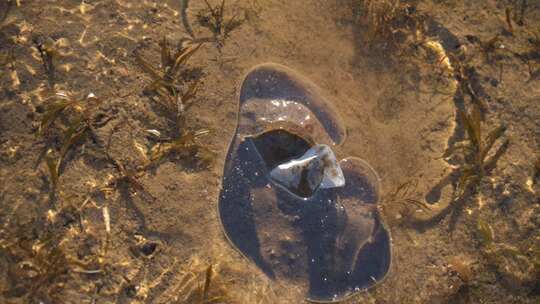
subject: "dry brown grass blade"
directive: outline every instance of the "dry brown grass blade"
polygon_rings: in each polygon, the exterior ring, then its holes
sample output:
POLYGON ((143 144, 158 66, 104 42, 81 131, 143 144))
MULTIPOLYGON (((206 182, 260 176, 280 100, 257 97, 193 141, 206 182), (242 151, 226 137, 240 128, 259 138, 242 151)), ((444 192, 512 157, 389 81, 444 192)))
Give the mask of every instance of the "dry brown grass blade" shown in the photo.
POLYGON ((42 116, 38 130, 38 135, 43 135, 51 125, 59 116, 62 112, 74 103, 73 101, 65 100, 59 100, 47 106, 44 115, 42 116))
POLYGON ((217 4, 213 7, 208 0, 204 0, 209 13, 209 14, 204 13, 200 12, 198 16, 200 24, 208 29, 212 32, 213 36, 210 40, 202 39, 208 41, 213 41, 217 44, 217 48, 220 49, 223 45, 224 41, 228 36, 229 33, 242 24, 244 20, 237 20, 237 15, 235 12, 234 16, 227 21, 225 19, 225 0, 222 0, 220 4, 217 4))
POLYGON ((473 106, 471 115, 469 119, 471 124, 473 128, 472 131, 473 131, 474 139, 473 139, 476 143, 478 147, 481 147, 482 139, 481 127, 482 117, 480 109, 478 105, 473 103, 472 108, 473 106))
POLYGON ((477 151, 480 150, 482 144, 481 135, 481 115, 479 107, 473 104, 473 109, 471 115, 467 114, 463 109, 457 109, 458 114, 459 118, 465 127, 468 136, 473 146, 477 151))
POLYGON ((161 58, 162 68, 165 69, 172 66, 174 62, 174 60, 171 56, 169 44, 167 39, 165 35, 160 43, 161 49, 161 58))
POLYGON ((225 0, 222 0, 221 5, 219 7, 219 13, 217 15, 220 24, 224 23, 223 22, 224 15, 225 1, 225 0))
POLYGON ((200 82, 201 81, 197 80, 190 85, 187 91, 183 94, 181 98, 181 102, 182 102, 184 107, 184 111, 187 111, 193 104, 193 102, 188 102, 191 100, 195 97, 197 93, 199 88, 200 82))
POLYGON ((64 138, 62 147, 60 152, 59 161, 59 167, 65 156, 71 147, 81 140, 86 136, 86 132, 88 128, 85 123, 82 119, 77 119, 64 133, 64 138))
POLYGON ((205 303, 208 299, 210 288, 211 283, 213 274, 212 265, 209 265, 206 271, 205 276, 205 280, 202 295, 202 302, 205 303))
POLYGON ((40 54, 42 61, 43 67, 49 83, 50 88, 54 88, 55 84, 55 70, 54 61, 57 54, 56 46, 55 41, 48 37, 43 43, 37 43, 36 46, 40 54))
POLYGON ((484 42, 485 41, 480 41, 480 45, 483 51, 486 55, 488 55, 494 52, 499 48, 501 41, 501 40, 498 34, 492 38, 484 42))
POLYGON ((505 10, 505 13, 506 23, 508 27, 508 31, 511 33, 515 32, 514 31, 512 23, 511 12, 512 12, 511 8, 507 7, 505 10))
POLYGON ((214 8, 208 1, 209 0, 204 0, 207 7, 209 9, 212 16, 215 20, 219 20, 217 19, 218 13, 217 9, 214 8))
POLYGON ((494 231, 492 227, 486 222, 480 219, 479 219, 477 224, 477 228, 480 238, 482 242, 485 246, 490 246, 494 241, 494 231))
POLYGON ((504 134, 506 130, 506 126, 502 125, 501 125, 490 132, 484 141, 483 148, 481 152, 480 159, 483 162, 496 141, 504 134))
POLYGON ((177 57, 170 71, 170 75, 176 75, 178 72, 181 66, 195 53, 202 45, 202 43, 198 43, 200 44, 196 44, 189 47, 178 56, 177 57))
POLYGON ((59 163, 58 159, 54 156, 54 152, 50 149, 46 151, 45 160, 49 171, 50 179, 53 190, 52 189, 53 193, 57 187, 59 178, 59 163))
POLYGON ((217 154, 204 146, 199 144, 196 139, 208 133, 208 130, 201 130, 197 132, 188 131, 181 134, 179 138, 168 142, 159 143, 152 147, 149 154, 149 163, 146 167, 154 166, 160 163, 167 157, 171 155, 175 155, 181 159, 196 159, 198 166, 208 166, 215 158, 217 154))
POLYGON ((143 184, 137 179, 141 178, 144 175, 145 171, 149 166, 147 165, 140 169, 135 170, 127 168, 120 162, 116 160, 108 155, 109 159, 118 171, 118 176, 111 181, 108 186, 113 185, 117 187, 120 185, 124 185, 129 192, 123 192, 126 194, 130 194, 130 192, 140 193, 144 199, 150 202, 154 202, 156 199, 151 193, 147 191, 143 184))
POLYGON ((135 51, 135 58, 140 65, 154 80, 144 88, 145 92, 153 92, 161 97, 155 100, 172 112, 175 113, 177 118, 182 115, 188 105, 187 101, 193 98, 197 92, 198 80, 191 84, 183 94, 181 87, 184 84, 176 79, 177 75, 188 59, 199 49, 202 44, 191 45, 186 48, 180 46, 176 54, 172 58, 168 41, 164 36, 161 42, 161 59, 164 72, 162 73, 155 69, 135 51))
POLYGON ((510 144, 510 140, 506 138, 497 150, 492 156, 486 158, 483 163, 483 168, 481 168, 485 171, 490 171, 495 168, 496 164, 502 155, 507 151, 510 144))
POLYGON ((535 164, 534 167, 532 180, 533 184, 537 184, 540 179, 540 156, 538 156, 535 164))
POLYGON ((400 184, 392 194, 392 196, 398 196, 403 190, 406 194, 408 191, 408 189, 411 182, 409 181, 406 182, 401 184, 400 184))
POLYGON ((394 200, 398 198, 398 197, 401 198, 406 197, 409 193, 411 191, 417 186, 418 182, 409 180, 405 182, 398 185, 395 190, 388 194, 388 198, 390 198, 390 200, 394 200))
MULTIPOLYGON (((471 142, 475 140, 476 138, 474 134, 475 134, 474 127, 470 120, 470 118, 467 113, 463 110, 458 108, 457 111, 459 119, 463 124, 467 133, 468 136, 471 141, 471 142)), ((472 143, 474 144, 477 146, 477 143, 472 143)))
POLYGON ((463 151, 465 153, 471 152, 473 148, 470 143, 471 142, 466 141, 464 142, 459 142, 448 148, 445 152, 441 157, 441 158, 445 158, 450 156, 454 153, 459 151, 463 151))
POLYGON ((160 143, 153 147, 150 152, 150 162, 153 163, 158 162, 162 160, 167 156, 172 153, 183 152, 188 151, 196 147, 195 138, 194 134, 188 133, 182 136, 178 139, 165 143, 160 143))
POLYGON ((170 82, 161 78, 157 79, 145 87, 144 90, 146 92, 154 92, 163 97, 171 97, 171 95, 175 95, 176 89, 174 85, 170 82))
POLYGON ((413 205, 425 211, 430 211, 431 209, 427 203, 418 200, 410 199, 409 199, 408 198, 403 200, 405 202, 413 205))
POLYGON ((152 67, 146 60, 142 58, 138 52, 134 52, 134 55, 137 62, 143 70, 147 73, 155 80, 163 79, 164 76, 157 70, 152 67))
POLYGON ((464 197, 468 191, 473 191, 477 183, 480 179, 479 173, 475 171, 479 169, 476 166, 466 165, 462 171, 457 184, 456 189, 456 199, 460 199, 464 197))

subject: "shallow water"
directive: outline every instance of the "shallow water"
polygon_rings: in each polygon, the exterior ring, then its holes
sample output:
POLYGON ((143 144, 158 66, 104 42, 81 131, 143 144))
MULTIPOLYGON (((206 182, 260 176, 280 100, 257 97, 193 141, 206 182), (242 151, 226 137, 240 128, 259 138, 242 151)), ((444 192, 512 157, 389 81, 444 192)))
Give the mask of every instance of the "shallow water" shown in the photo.
MULTIPOLYGON (((539 295, 538 276, 540 171, 535 169, 540 145, 540 96, 537 28, 540 24, 540 4, 535 1, 399 1, 399 6, 387 1, 324 1, 244 0, 224 2, 224 20, 233 20, 226 35, 212 33, 206 1, 139 1, 117 0, 73 1, 0 1, 0 303, 58 302, 99 303, 194 303, 205 297, 227 303, 302 303, 306 297, 317 300, 348 297, 344 303, 537 303, 539 295), (287 159, 298 158, 314 144, 327 144, 334 152, 347 180, 358 187, 320 191, 316 204, 307 204, 280 187, 268 186, 264 172, 287 159), (486 155, 481 178, 464 192, 460 184, 474 155, 465 146, 472 137, 459 111, 468 113, 486 144, 491 130, 506 126, 486 155), (155 92, 155 77, 166 73, 162 38, 166 35, 173 57, 179 44, 204 42, 181 67, 171 86, 155 92), (50 123, 42 123, 57 91, 79 100, 50 123), (245 198, 228 209, 217 207, 225 190, 245 198), (199 80, 196 93, 181 106, 186 112, 178 119, 176 94, 189 92, 199 80), (55 186, 48 161, 57 159, 63 155, 55 186), (288 67, 277 72, 260 65, 269 61, 288 67), (282 77, 289 67, 303 77, 282 77), (343 276, 346 269, 358 269, 352 277, 343 276), (249 179, 226 178, 243 172, 249 179), (271 95, 277 104, 265 102, 271 95), (252 162, 248 169, 240 160, 252 162), (147 61, 146 67, 135 54, 147 61)), ((222 1, 208 1, 214 8, 222 1)))

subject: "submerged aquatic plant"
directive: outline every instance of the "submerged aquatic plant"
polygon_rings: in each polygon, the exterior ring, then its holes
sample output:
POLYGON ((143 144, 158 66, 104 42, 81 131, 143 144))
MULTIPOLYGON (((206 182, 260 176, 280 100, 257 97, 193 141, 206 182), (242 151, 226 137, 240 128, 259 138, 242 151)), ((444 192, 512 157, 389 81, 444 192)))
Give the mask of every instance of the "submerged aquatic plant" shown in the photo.
POLYGON ((221 285, 220 288, 214 288, 213 280, 215 276, 215 273, 213 265, 209 265, 206 270, 198 273, 186 273, 178 286, 175 287, 175 297, 171 303, 179 304, 198 303, 204 304, 219 303, 224 303, 227 299, 227 294, 225 289, 221 285))
POLYGON ((104 187, 99 191, 105 191, 111 189, 119 189, 119 187, 126 187, 128 193, 139 193, 148 201, 153 202, 156 198, 152 194, 148 192, 144 186, 139 180, 140 178, 144 176, 148 165, 143 165, 142 167, 132 168, 127 166, 121 162, 113 158, 107 154, 110 162, 112 162, 117 171, 117 175, 110 179, 104 187))
MULTIPOLYGON (((485 137, 482 132, 482 119, 480 107, 477 103, 471 103, 472 110, 469 113, 461 109, 457 109, 458 115, 467 136, 466 140, 456 143, 443 154, 443 157, 449 157, 455 155, 459 156, 461 164, 456 168, 433 189, 437 189, 449 183, 454 184, 454 191, 452 197, 445 202, 441 202, 435 205, 425 205, 424 203, 412 205, 416 210, 420 209, 423 212, 415 212, 409 209, 408 213, 410 216, 404 220, 417 227, 431 226, 437 223, 451 213, 452 216, 449 228, 453 228, 456 221, 468 199, 476 194, 479 186, 484 177, 488 176, 495 167, 497 162, 507 149, 509 145, 509 140, 505 138, 494 152, 492 151, 496 144, 503 136, 506 130, 505 126, 501 125, 493 129, 485 137)), ((398 188, 395 193, 399 193, 401 187, 398 188)))
POLYGON ((64 91, 59 91, 45 101, 44 112, 42 115, 38 128, 37 135, 46 138, 50 137, 57 130, 51 130, 54 124, 61 130, 56 136, 59 137, 61 144, 60 150, 56 153, 47 144, 45 158, 50 174, 53 191, 57 186, 62 164, 68 152, 78 143, 82 142, 89 135, 94 136, 94 125, 96 122, 95 109, 103 100, 96 98, 93 94, 89 94, 86 98, 78 98, 72 93, 64 91))
POLYGON ((385 215, 392 221, 398 224, 402 224, 409 218, 414 215, 417 210, 421 210, 425 212, 431 212, 431 207, 425 202, 415 198, 414 191, 417 185, 417 181, 408 181, 399 185, 394 190, 387 194, 382 198, 381 207, 385 215))
POLYGON ((371 0, 364 0, 354 4, 353 10, 356 16, 356 21, 359 25, 356 29, 359 33, 362 44, 366 46, 366 51, 376 56, 381 55, 381 51, 384 51, 386 57, 389 53, 391 58, 397 58, 404 54, 414 52, 416 48, 426 41, 424 25, 424 17, 416 11, 415 7, 405 2, 399 0, 395 1, 385 0, 381 1, 371 0))
POLYGON ((399 82, 416 91, 420 90, 421 82, 429 82, 435 85, 434 93, 451 96, 455 94, 457 84, 453 62, 449 53, 443 45, 445 43, 429 34, 427 24, 428 16, 416 8, 416 3, 411 1, 373 0, 352 1, 356 25, 354 31, 358 46, 357 49, 362 53, 359 57, 369 57, 365 64, 376 69, 388 69, 397 71, 399 82), (437 69, 439 73, 432 73, 433 69, 437 69), (426 72, 430 76, 423 76, 426 72))
POLYGON ((192 131, 187 131, 181 134, 178 138, 168 141, 162 141, 153 146, 150 152, 150 165, 154 165, 163 161, 166 157, 171 155, 179 157, 181 159, 195 159, 201 167, 205 167, 211 163, 215 157, 215 153, 198 142, 198 138, 210 132, 206 130, 201 130, 196 132, 192 131))
POLYGON ((204 0, 207 7, 207 11, 200 11, 197 16, 198 21, 202 26, 207 28, 211 31, 214 36, 214 41, 216 42, 218 49, 220 49, 231 32, 242 24, 243 20, 238 20, 236 14, 232 16, 229 20, 225 20, 225 6, 226 0, 221 0, 221 5, 212 6, 208 0, 204 0))
POLYGON ((161 50, 161 70, 155 68, 149 63, 137 52, 135 52, 135 57, 139 65, 146 73, 152 77, 152 82, 145 87, 144 91, 154 93, 160 98, 154 99, 168 110, 175 114, 178 128, 183 125, 184 115, 187 110, 192 105, 192 101, 196 94, 199 84, 199 78, 191 83, 188 83, 178 75, 186 69, 186 63, 193 54, 198 51, 202 44, 193 44, 189 43, 189 39, 181 40, 178 47, 175 51, 170 48, 167 38, 164 36, 160 44, 161 50))
POLYGON ((464 126, 469 140, 455 146, 451 151, 458 149, 462 150, 465 162, 461 169, 461 174, 457 186, 457 198, 460 199, 464 197, 467 191, 474 192, 476 188, 484 176, 495 167, 496 163, 500 157, 508 148, 509 140, 505 139, 495 153, 489 156, 489 153, 498 139, 502 137, 506 130, 506 126, 500 125, 489 132, 485 138, 482 136, 481 121, 481 114, 478 104, 472 104, 472 113, 467 113, 458 108, 458 115, 464 126))
POLYGON ((496 35, 486 41, 478 40, 479 46, 485 58, 488 62, 491 62, 494 56, 498 54, 496 53, 504 48, 502 42, 502 40, 498 34, 496 34, 496 35))
POLYGON ((531 82, 540 79, 540 68, 538 65, 540 62, 540 56, 537 55, 540 53, 540 28, 531 31, 528 33, 532 36, 527 39, 530 45, 526 51, 513 53, 515 56, 528 66, 529 78, 526 82, 531 82))
POLYGON ((168 40, 164 36, 160 44, 161 50, 161 71, 154 68, 136 52, 135 55, 137 61, 144 71, 148 73, 153 79, 151 83, 145 87, 144 91, 156 93, 160 97, 154 100, 166 108, 169 112, 174 113, 176 125, 175 136, 171 139, 165 139, 159 138, 160 142, 153 147, 150 152, 150 166, 158 163, 167 156, 173 154, 178 155, 182 158, 197 158, 203 165, 207 165, 214 157, 214 153, 197 142, 197 138, 209 132, 205 130, 193 131, 186 127, 186 112, 192 105, 200 84, 200 79, 196 79, 189 83, 180 76, 181 73, 187 70, 186 64, 189 58, 201 47, 202 43, 192 44, 188 38, 180 41, 178 49, 174 51, 170 48, 168 40))
POLYGON ((82 229, 82 210, 85 206, 76 207, 63 197, 57 209, 47 210, 45 214, 39 214, 40 210, 12 210, 10 217, 4 219, 0 234, 0 259, 5 263, 7 275, 9 279, 7 286, 2 286, 1 298, 8 301, 15 300, 27 303, 50 303, 63 302, 66 297, 65 291, 74 288, 71 283, 77 280, 77 274, 97 274, 104 265, 104 252, 90 249, 82 240, 99 241, 95 235, 82 229))
POLYGON ((60 293, 65 283, 70 277, 68 260, 65 253, 59 245, 61 238, 57 234, 50 232, 46 232, 34 240, 30 239, 24 239, 29 235, 24 233, 22 227, 1 241, 7 241, 0 246, 0 251, 5 258, 7 258, 8 276, 15 279, 11 282, 11 286, 2 294, 6 298, 21 298, 27 301, 61 301, 61 297, 60 293))
POLYGON ((495 241, 495 231, 490 224, 482 219, 479 219, 477 223, 477 234, 481 244, 481 249, 489 264, 495 267, 499 273, 520 283, 520 285, 531 285, 540 275, 540 244, 538 239, 532 239, 532 246, 525 250, 517 247, 495 241))

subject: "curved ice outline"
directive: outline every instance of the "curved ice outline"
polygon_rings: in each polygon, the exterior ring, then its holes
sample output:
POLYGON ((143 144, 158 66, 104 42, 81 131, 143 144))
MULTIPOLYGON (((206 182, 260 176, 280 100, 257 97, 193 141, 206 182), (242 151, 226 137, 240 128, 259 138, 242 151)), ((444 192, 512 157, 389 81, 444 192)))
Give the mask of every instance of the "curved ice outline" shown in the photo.
MULTIPOLYGON (((392 240, 388 227, 384 221, 377 206, 380 200, 381 194, 381 179, 378 174, 371 165, 364 160, 358 157, 350 156, 339 161, 339 164, 342 168, 345 175, 346 183, 351 181, 349 174, 353 172, 367 179, 375 191, 374 195, 375 199, 363 205, 371 205, 372 211, 377 213, 377 216, 373 217, 377 222, 377 234, 382 234, 384 243, 389 246, 383 254, 388 255, 388 262, 381 272, 383 276, 377 277, 369 277, 370 281, 369 285, 364 287, 350 286, 349 290, 340 295, 334 295, 334 297, 325 299, 313 297, 307 295, 305 300, 315 303, 332 303, 341 302, 351 298, 361 292, 375 288, 385 281, 392 271, 392 262, 393 252, 391 244, 392 240)), ((358 244, 357 250, 353 250, 351 254, 354 258, 351 268, 355 269, 361 252, 374 254, 369 248, 364 248, 364 244, 358 244)), ((352 189, 346 187, 338 190, 343 190, 352 189)), ((353 190, 358 188, 352 187, 353 190)), ((346 233, 342 233, 344 236, 346 233)))
MULTIPOLYGON (((258 99, 262 102, 271 101, 277 111, 290 105, 290 103, 297 103, 306 107, 311 113, 315 114, 317 120, 321 123, 332 140, 331 144, 335 146, 343 143, 346 138, 346 129, 340 124, 341 119, 338 113, 331 104, 319 102, 322 100, 327 100, 319 88, 313 82, 289 68, 275 63, 266 63, 255 66, 247 73, 241 85, 238 112, 239 113, 246 102, 250 100, 258 99)), ((238 127, 236 132, 241 131, 238 127)))
MULTIPOLYGON (((242 128, 241 120, 242 106, 255 96, 262 100, 261 102, 268 102, 268 99, 272 99, 272 104, 277 107, 294 103, 302 105, 310 112, 314 114, 330 137, 331 143, 321 139, 321 142, 339 146, 343 143, 346 137, 346 130, 341 126, 339 116, 329 104, 319 101, 326 101, 319 88, 310 81, 293 70, 278 64, 268 63, 256 66, 249 71, 242 82, 238 112, 238 124, 229 148, 224 169, 223 181, 225 182, 227 171, 232 170, 229 166, 230 158, 238 147, 240 142, 244 141, 246 137, 258 135, 256 134, 246 134, 242 128), (274 85, 269 88, 267 83, 262 88, 267 90, 248 90, 253 84, 262 81, 276 81, 276 77, 281 81, 285 80, 286 89, 282 90, 283 83, 274 85), (273 74, 273 78, 264 78, 264 73, 273 74)), ((381 283, 387 276, 390 271, 391 259, 391 238, 388 230, 376 206, 380 198, 380 179, 374 169, 362 159, 354 157, 349 157, 339 161, 343 166, 355 162, 365 169, 358 174, 367 177, 371 176, 371 184, 376 190, 376 197, 373 210, 378 213, 374 218, 378 223, 378 231, 382 231, 386 239, 388 259, 388 263, 381 276, 373 280, 372 284, 359 288, 349 289, 339 296, 335 295, 331 298, 318 298, 308 295, 306 300, 313 302, 326 303, 341 301, 363 291, 381 283)), ((220 204, 218 204, 218 212, 222 228, 226 237, 234 248, 248 260, 253 262, 264 271, 264 268, 238 248, 225 229, 220 213, 221 197, 220 193, 220 204)), ((352 267, 354 268, 357 261, 355 260, 352 267)), ((289 191, 288 192, 294 196, 299 197, 289 191)), ((285 190, 283 187, 276 187, 285 190)))

